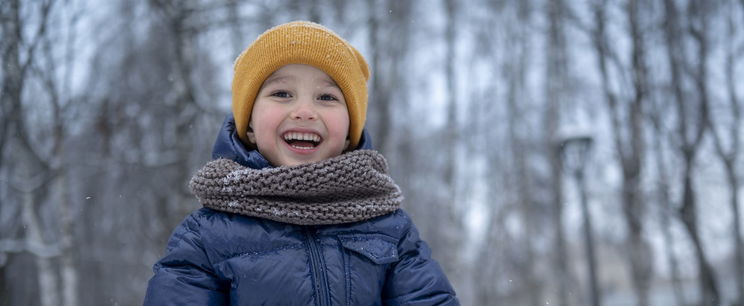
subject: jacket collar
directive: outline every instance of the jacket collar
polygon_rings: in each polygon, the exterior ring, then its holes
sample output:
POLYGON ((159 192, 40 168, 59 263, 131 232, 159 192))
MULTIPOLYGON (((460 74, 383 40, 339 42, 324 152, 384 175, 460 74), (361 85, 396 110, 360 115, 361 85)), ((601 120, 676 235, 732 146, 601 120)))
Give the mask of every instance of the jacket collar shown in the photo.
MULTIPOLYGON (((236 132, 235 123, 232 115, 228 115, 225 119, 219 132, 215 143, 213 147, 212 158, 215 159, 223 158, 232 160, 246 167, 257 169, 269 168, 273 166, 255 149, 249 149, 240 140, 236 132)), ((362 134, 359 144, 354 150, 365 149, 373 149, 370 137, 365 129, 362 134)))

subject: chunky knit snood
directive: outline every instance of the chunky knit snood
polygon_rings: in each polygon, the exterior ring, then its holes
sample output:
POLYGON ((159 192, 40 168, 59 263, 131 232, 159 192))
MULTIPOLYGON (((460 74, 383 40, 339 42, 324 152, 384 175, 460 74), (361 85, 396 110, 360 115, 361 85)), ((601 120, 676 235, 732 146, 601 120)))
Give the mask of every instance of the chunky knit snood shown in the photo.
POLYGON ((336 224, 362 221, 393 212, 398 209, 403 198, 399 188, 387 173, 387 163, 382 155, 373 150, 357 150, 318 162, 293 166, 285 166, 258 170, 245 167, 231 160, 220 159, 209 162, 191 179, 190 186, 191 190, 204 207, 218 210, 293 224, 310 225, 336 224))

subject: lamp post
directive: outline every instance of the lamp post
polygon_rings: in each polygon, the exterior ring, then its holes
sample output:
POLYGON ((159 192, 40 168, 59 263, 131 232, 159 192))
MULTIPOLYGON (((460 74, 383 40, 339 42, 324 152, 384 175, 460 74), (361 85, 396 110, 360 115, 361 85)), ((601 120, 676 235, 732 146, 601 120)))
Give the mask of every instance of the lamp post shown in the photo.
POLYGON ((588 270, 590 286, 590 295, 591 305, 597 306, 601 305, 600 299, 601 293, 598 283, 594 241, 590 215, 588 207, 588 202, 584 175, 585 165, 592 148, 593 140, 590 136, 580 135, 564 138, 560 146, 565 168, 571 173, 575 180, 580 197, 580 202, 583 220, 583 231, 585 243, 585 254, 587 258, 588 270))

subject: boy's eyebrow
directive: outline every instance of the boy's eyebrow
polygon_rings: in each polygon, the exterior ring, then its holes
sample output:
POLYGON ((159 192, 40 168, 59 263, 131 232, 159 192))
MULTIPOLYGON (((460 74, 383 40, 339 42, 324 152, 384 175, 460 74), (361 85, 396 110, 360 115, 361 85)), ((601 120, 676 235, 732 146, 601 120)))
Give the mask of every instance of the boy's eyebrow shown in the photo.
POLYGON ((332 79, 321 79, 322 82, 332 87, 339 87, 336 82, 332 79))

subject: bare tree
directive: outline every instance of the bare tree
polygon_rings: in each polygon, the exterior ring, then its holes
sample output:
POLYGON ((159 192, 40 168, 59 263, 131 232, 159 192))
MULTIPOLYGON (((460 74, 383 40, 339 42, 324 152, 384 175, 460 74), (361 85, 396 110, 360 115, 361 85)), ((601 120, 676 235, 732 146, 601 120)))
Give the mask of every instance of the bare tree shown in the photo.
MULTIPOLYGON (((35 260, 37 288, 29 290, 43 292, 38 298, 41 305, 78 305, 77 268, 73 260, 74 241, 71 230, 74 212, 68 197, 67 188, 68 176, 64 145, 68 132, 67 114, 71 96, 61 89, 67 87, 60 76, 68 76, 72 65, 69 54, 71 39, 64 44, 57 43, 62 37, 59 31, 53 33, 49 26, 54 18, 58 22, 68 22, 59 18, 60 5, 55 1, 50 0, 32 4, 22 4, 18 1, 12 1, 2 8, 4 45, 3 59, 7 66, 3 78, 2 103, 8 106, 4 132, 12 133, 15 137, 2 140, 14 151, 0 154, 2 160, 9 159, 15 161, 3 180, 17 196, 10 198, 9 211, 20 214, 15 218, 9 215, 11 221, 0 240, 0 253, 17 253, 28 252, 35 260), (31 108, 25 94, 32 86, 35 90, 36 107, 31 108), (38 109, 47 106, 52 111, 40 123, 38 109), (47 211, 55 212, 62 217, 54 221, 48 217, 47 211), (20 18, 20 11, 30 12, 34 18, 20 18), (12 233, 23 232, 14 238, 12 233), (60 57, 65 49, 68 55, 60 57), (23 231, 17 229, 22 226, 23 231)), ((75 28, 73 23, 68 23, 68 39, 75 28)), ((0 290, 7 290, 4 285, 0 290)))
POLYGON ((457 91, 456 81, 457 77, 455 69, 457 58, 457 54, 456 50, 457 44, 456 28, 457 18, 457 8, 455 0, 443 0, 446 18, 445 34, 444 41, 446 47, 444 64, 445 68, 444 72, 446 80, 447 97, 446 104, 446 122, 445 124, 447 133, 446 138, 450 143, 446 145, 443 176, 445 184, 449 187, 451 196, 454 200, 456 187, 455 185, 456 177, 456 145, 453 144, 459 139, 460 134, 458 120, 457 91))
MULTIPOLYGON (((202 102, 202 97, 207 98, 200 91, 206 81, 197 71, 198 55, 200 51, 196 41, 201 29, 192 27, 189 22, 197 17, 202 12, 194 9, 196 1, 184 1, 152 0, 151 5, 155 12, 159 14, 161 23, 166 26, 165 32, 161 34, 168 38, 164 55, 171 59, 169 73, 175 78, 172 89, 174 94, 166 105, 167 110, 173 112, 174 116, 173 125, 162 126, 164 130, 159 132, 172 134, 175 139, 188 139, 191 132, 189 127, 197 123, 200 117, 207 115, 217 116, 218 112, 213 108, 202 102)), ((158 166, 165 166, 171 169, 175 177, 183 181, 188 179, 194 166, 190 156, 186 154, 175 154, 176 158, 158 166)), ((184 184, 178 191, 178 197, 170 196, 166 197, 173 212, 182 211, 181 203, 186 199, 192 199, 191 195, 184 184)), ((193 142, 183 141, 172 142, 164 141, 167 150, 174 152, 189 152, 194 144, 193 142)))
POLYGON ((674 0, 665 0, 664 4, 665 14, 664 32, 667 43, 667 54, 671 78, 671 85, 673 92, 674 108, 677 118, 677 125, 675 141, 683 161, 682 180, 683 191, 679 212, 679 216, 694 246, 698 269, 702 304, 718 305, 721 301, 716 278, 703 247, 697 218, 696 197, 693 181, 693 171, 696 158, 706 131, 709 109, 707 81, 707 61, 708 57, 707 26, 707 4, 703 1, 690 1, 687 12, 692 20, 688 21, 687 27, 680 17, 679 10, 674 0), (696 59, 694 67, 684 55, 685 28, 697 46, 696 59), (694 93, 684 86, 684 78, 686 74, 695 84, 694 93))
POLYGON ((392 146, 395 136, 394 129, 396 122, 395 94, 403 94, 403 80, 400 76, 403 72, 403 61, 406 57, 408 49, 408 27, 412 4, 406 1, 397 1, 385 0, 380 2, 368 1, 368 38, 371 54, 369 61, 371 76, 369 91, 369 105, 370 111, 368 116, 367 125, 370 129, 376 149, 388 155, 393 153, 392 146))
POLYGON ((656 180, 656 198, 659 204, 661 226, 666 258, 669 266, 675 301, 677 305, 684 305, 686 304, 683 292, 682 282, 680 274, 679 261, 674 251, 675 243, 672 233, 673 218, 675 215, 675 210, 670 193, 672 180, 665 156, 665 151, 664 140, 670 132, 665 129, 662 117, 668 106, 664 105, 667 102, 665 98, 650 99, 654 103, 649 103, 650 107, 646 114, 653 130, 652 137, 653 147, 652 145, 654 163, 658 172, 656 180))
POLYGON ((203 28, 193 28, 203 20, 198 15, 220 11, 222 7, 206 8, 195 1, 179 3, 165 2, 136 3, 121 1, 112 3, 107 25, 114 25, 113 31, 105 31, 89 42, 97 50, 88 69, 87 91, 76 105, 86 116, 78 124, 83 128, 68 142, 73 152, 69 154, 75 163, 75 180, 69 182, 69 190, 75 199, 84 199, 78 220, 79 249, 75 250, 80 262, 86 263, 80 287, 89 289, 92 293, 80 297, 80 305, 115 303, 128 305, 140 303, 146 281, 151 275, 151 265, 163 252, 165 243, 172 230, 188 212, 197 207, 194 199, 186 190, 186 182, 195 169, 206 161, 220 119, 215 110, 214 76, 210 70, 211 61, 195 43, 203 28))
POLYGON ((644 206, 640 188, 644 147, 642 111, 647 98, 647 72, 645 55, 646 51, 639 18, 640 4, 637 0, 630 0, 626 9, 632 45, 631 53, 632 97, 625 97, 612 88, 613 81, 610 70, 612 64, 622 73, 624 69, 608 40, 606 26, 608 5, 606 0, 601 0, 593 4, 595 27, 592 34, 598 61, 604 97, 610 117, 615 153, 622 172, 621 202, 628 231, 628 257, 634 288, 639 305, 648 305, 648 293, 651 276, 651 249, 643 237, 643 228, 644 206))
MULTIPOLYGON (((370 1, 367 8, 369 13, 368 26, 368 39, 371 46, 371 54, 369 62, 371 76, 369 92, 369 104, 373 106, 375 112, 379 114, 379 119, 375 120, 375 127, 373 133, 376 138, 376 146, 379 151, 386 152, 386 144, 389 133, 390 118, 387 116, 389 107, 387 101, 382 96, 382 81, 380 75, 380 60, 382 51, 380 43, 382 39, 379 36, 381 24, 380 17, 378 17, 378 8, 377 3, 370 1)), ((374 115, 371 111, 369 116, 374 118, 374 115)))
MULTIPOLYGON (((22 27, 20 16, 20 1, 6 1, 0 6, 2 38, 0 45, 2 49, 2 90, 0 94, 0 106, 2 110, 2 126, 0 142, 0 166, 4 166, 6 159, 10 160, 10 154, 6 153, 7 149, 10 144, 10 137, 18 126, 17 121, 21 105, 21 98, 27 66, 22 63, 20 58, 22 39, 21 33, 22 27)), ((0 278, 0 292, 10 292, 9 285, 6 281, 8 271, 6 266, 12 259, 10 254, 23 251, 24 247, 23 242, 11 235, 17 231, 21 207, 18 196, 11 197, 14 193, 6 191, 3 195, 3 208, 0 213, 4 222, 0 222, 2 230, 0 249, 0 270, 2 274, 0 278)), ((3 183, 3 190, 9 190, 8 182, 12 173, 5 167, 0 167, 3 183)), ((2 305, 10 304, 11 300, 10 294, 2 294, 2 305)))
POLYGON ((569 63, 564 24, 567 17, 567 3, 561 0, 556 1, 549 1, 546 6, 546 12, 549 23, 547 30, 548 50, 547 54, 546 79, 544 92, 546 104, 543 123, 545 132, 544 143, 547 147, 545 150, 550 167, 550 191, 554 209, 552 213, 552 224, 554 231, 554 236, 556 253, 553 265, 556 280, 559 305, 570 305, 568 294, 571 288, 570 283, 573 278, 570 274, 567 256, 563 216, 564 206, 562 161, 559 146, 560 140, 557 132, 562 121, 562 115, 561 110, 568 99, 569 63))
MULTIPOLYGON (((530 1, 519 1, 515 8, 517 18, 525 23, 513 23, 509 28, 507 43, 519 50, 512 54, 509 59, 504 62, 501 70, 506 81, 506 100, 508 119, 507 123, 510 155, 514 168, 512 178, 518 204, 524 242, 519 253, 523 254, 518 267, 524 280, 523 290, 528 293, 526 299, 530 305, 539 305, 543 299, 542 294, 542 287, 537 275, 537 256, 531 241, 535 240, 537 229, 536 204, 533 175, 528 167, 529 154, 525 154, 528 150, 530 140, 525 132, 529 130, 526 117, 530 114, 526 106, 518 102, 526 100, 526 77, 529 66, 531 44, 529 38, 529 27, 531 16, 530 1)), ((453 108, 450 112, 454 112, 453 108)))
MULTIPOLYGON (((68 306, 79 305, 78 276, 78 268, 74 261, 76 242, 73 231, 73 225, 78 217, 77 213, 78 209, 71 200, 69 177, 69 162, 66 157, 69 125, 75 121, 68 117, 74 96, 70 92, 69 80, 74 64, 72 60, 72 56, 75 40, 76 23, 79 19, 81 12, 79 8, 65 8, 70 19, 65 21, 67 30, 64 44, 57 43, 62 38, 52 39, 49 34, 43 36, 40 58, 45 61, 33 66, 34 73, 41 82, 42 87, 47 94, 52 113, 50 122, 51 150, 46 162, 52 170, 51 187, 46 199, 59 213, 58 226, 52 230, 58 233, 58 241, 60 252, 59 270, 60 278, 59 282, 62 305, 68 306)), ((64 8, 60 7, 58 11, 64 8)))
MULTIPOLYGON (((622 160, 623 176, 623 210, 625 214, 626 223, 629 229, 629 257, 632 278, 638 305, 645 306, 649 304, 648 295, 650 288, 652 275, 651 248, 643 237, 643 227, 644 205, 640 188, 641 172, 644 148, 643 129, 643 105, 647 103, 648 89, 648 71, 646 61, 646 46, 645 39, 642 33, 644 27, 642 24, 641 13, 648 10, 640 0, 630 0, 626 9, 632 44, 631 57, 634 95, 626 111, 628 123, 627 137, 624 141, 620 139, 621 133, 615 133, 617 146, 628 146, 632 150, 625 150, 621 147, 616 148, 622 160)), ((619 125, 613 128, 620 129, 619 125)), ((612 112, 614 107, 610 106, 612 112)), ((618 115, 613 113, 613 117, 618 115)))
POLYGON ((245 32, 241 26, 241 21, 239 17, 240 11, 240 6, 238 0, 228 0, 225 6, 227 17, 228 26, 230 33, 233 52, 236 58, 243 50, 248 42, 249 38, 245 37, 244 34, 245 32))
MULTIPOLYGON (((733 39, 726 39, 724 67, 726 90, 727 94, 725 112, 731 115, 730 120, 719 120, 713 111, 707 112, 710 117, 706 120, 713 137, 716 153, 724 167, 730 195, 729 203, 732 217, 732 239, 734 246, 734 259, 737 294, 736 299, 737 303, 744 303, 744 263, 744 248, 742 241, 739 201, 740 173, 738 164, 740 160, 742 124, 741 103, 736 88, 736 78, 734 70, 744 52, 744 48, 736 46, 733 39)), ((736 10, 732 6, 726 17, 727 37, 737 37, 738 31, 732 12, 736 10)), ((702 42, 706 37, 697 38, 702 42)), ((706 84, 699 84, 703 88, 706 84)), ((707 80, 699 80, 700 83, 707 80)))
MULTIPOLYGON (((508 171, 507 161, 498 154, 489 154, 491 149, 505 142, 502 136, 505 125, 494 118, 501 118, 503 110, 493 100, 497 94, 503 74, 499 73, 499 47, 503 45, 496 29, 502 29, 502 23, 506 18, 492 18, 501 15, 499 3, 493 2, 482 2, 483 7, 487 9, 488 18, 475 16, 462 19, 468 21, 473 30, 477 43, 474 47, 474 52, 469 59, 470 73, 474 73, 483 65, 491 65, 489 78, 492 80, 484 84, 484 88, 473 87, 470 94, 472 102, 470 119, 463 123, 468 131, 467 136, 472 138, 470 147, 474 153, 483 154, 487 159, 487 166, 486 184, 489 186, 485 202, 488 207, 488 222, 485 226, 482 246, 472 264, 473 293, 470 297, 473 305, 509 304, 510 291, 505 289, 504 279, 508 280, 508 285, 514 285, 517 276, 507 272, 515 266, 506 261, 508 250, 502 247, 511 238, 506 228, 506 220, 513 214, 514 206, 506 204, 512 190, 509 185, 511 172, 508 171)), ((516 283, 522 282, 517 278, 516 283)))
POLYGON ((290 10, 292 15, 297 16, 305 16, 306 19, 313 22, 320 23, 322 17, 320 13, 321 4, 321 0, 312 0, 308 1, 296 0, 292 0, 286 5, 290 10))

